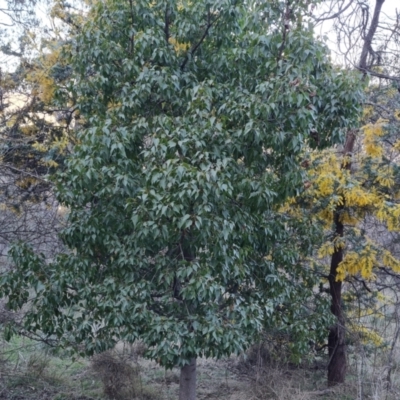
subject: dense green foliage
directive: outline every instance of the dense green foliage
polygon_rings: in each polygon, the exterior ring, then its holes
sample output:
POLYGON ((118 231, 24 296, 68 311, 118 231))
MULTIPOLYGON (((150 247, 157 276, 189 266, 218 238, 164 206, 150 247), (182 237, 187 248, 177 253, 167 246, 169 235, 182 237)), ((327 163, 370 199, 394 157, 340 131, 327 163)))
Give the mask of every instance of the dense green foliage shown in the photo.
POLYGON ((261 329, 295 324, 294 331, 303 338, 311 337, 304 307, 287 308, 313 296, 315 305, 319 306, 319 296, 312 292, 316 276, 301 263, 312 250, 317 230, 305 217, 296 218, 277 211, 281 203, 303 189, 303 170, 300 165, 307 148, 324 147, 340 142, 345 129, 352 125, 357 117, 360 92, 357 79, 331 67, 325 48, 313 38, 312 30, 300 24, 303 7, 297 3, 291 14, 291 29, 282 26, 282 3, 273 1, 241 2, 233 0, 182 2, 159 1, 150 4, 146 1, 124 2, 113 0, 95 4, 82 31, 72 46, 71 61, 74 73, 70 88, 87 126, 78 136, 79 143, 64 172, 57 177, 59 201, 69 208, 68 225, 62 237, 70 252, 48 262, 25 247, 16 247, 12 250, 17 269, 2 278, 2 293, 8 296, 10 307, 17 308, 30 301, 31 307, 24 322, 26 329, 42 332, 88 353, 104 350, 120 339, 131 342, 139 338, 149 346, 148 356, 167 366, 183 365, 190 359, 201 355, 215 357, 240 351, 253 341, 261 329))

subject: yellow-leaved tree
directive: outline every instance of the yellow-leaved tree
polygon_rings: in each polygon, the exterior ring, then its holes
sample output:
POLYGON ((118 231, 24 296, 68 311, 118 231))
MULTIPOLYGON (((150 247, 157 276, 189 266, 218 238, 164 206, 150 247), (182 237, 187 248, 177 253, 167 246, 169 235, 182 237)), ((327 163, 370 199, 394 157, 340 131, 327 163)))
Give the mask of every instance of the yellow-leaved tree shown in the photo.
MULTIPOLYGON (((361 331, 363 327, 357 328, 350 323, 346 324, 344 299, 342 295, 343 282, 348 280, 351 285, 357 284, 373 292, 366 282, 380 277, 380 271, 387 271, 394 275, 400 268, 395 246, 389 246, 390 238, 398 228, 400 212, 396 190, 399 180, 397 160, 400 147, 397 142, 399 110, 398 88, 400 83, 396 70, 399 59, 393 49, 398 49, 400 32, 398 22, 381 12, 385 0, 375 0, 369 3, 350 1, 346 6, 341 2, 326 0, 327 8, 312 8, 311 16, 318 24, 328 20, 332 20, 336 39, 335 48, 338 61, 360 72, 360 80, 364 81, 366 89, 364 112, 357 129, 348 131, 343 144, 322 153, 314 151, 305 156, 304 165, 306 173, 304 193, 291 201, 292 213, 312 212, 315 219, 325 224, 326 242, 318 251, 322 260, 329 260, 328 271, 325 275, 329 283, 329 291, 331 298, 331 310, 337 322, 329 327, 328 346, 329 353, 328 372, 328 386, 345 381, 347 363, 345 338, 350 329, 361 331), (379 235, 374 227, 379 225, 379 235)), ((318 131, 313 134, 318 139, 318 131)))
MULTIPOLYGON (((358 332, 359 336, 376 344, 384 342, 373 331, 363 324, 355 324, 346 318, 342 304, 352 299, 350 291, 342 298, 342 285, 344 281, 361 284, 377 302, 382 301, 384 296, 377 296, 377 291, 370 288, 370 281, 386 279, 386 272, 394 274, 400 273, 400 251, 394 243, 394 238, 398 240, 400 229, 400 120, 399 116, 400 96, 394 84, 387 84, 380 87, 371 84, 366 93, 368 98, 360 122, 360 129, 349 132, 346 144, 323 151, 313 150, 306 155, 303 164, 306 170, 306 178, 303 192, 299 197, 291 199, 280 211, 298 215, 304 212, 313 214, 316 221, 323 224, 326 237, 325 243, 317 250, 316 260, 311 262, 316 270, 318 265, 325 264, 325 282, 329 281, 332 300, 331 310, 337 318, 337 324, 331 326, 328 340, 329 360, 328 383, 332 384, 342 382, 346 372, 346 365, 339 356, 346 357, 345 336, 347 331, 358 332)), ((365 307, 359 310, 359 316, 367 312, 365 307)), ((354 311, 349 308, 347 317, 354 311)))

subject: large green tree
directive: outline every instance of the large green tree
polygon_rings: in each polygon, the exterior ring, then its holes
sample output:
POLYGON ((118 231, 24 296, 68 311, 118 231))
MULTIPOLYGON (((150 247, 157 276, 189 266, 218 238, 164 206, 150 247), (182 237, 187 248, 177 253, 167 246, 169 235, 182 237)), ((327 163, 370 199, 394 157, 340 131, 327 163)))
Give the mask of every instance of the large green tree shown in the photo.
POLYGON ((324 147, 338 142, 357 116, 360 93, 357 79, 331 66, 326 49, 314 39, 311 28, 301 23, 308 2, 297 2, 290 7, 278 1, 137 1, 125 2, 112 0, 96 3, 71 48, 73 75, 70 89, 88 126, 78 134, 79 143, 65 170, 57 179, 59 201, 69 208, 68 227, 61 236, 71 251, 50 262, 25 247, 16 247, 13 252, 16 269, 2 278, 2 290, 8 297, 10 307, 17 308, 31 300, 31 307, 25 320, 25 328, 56 336, 64 343, 75 346, 87 353, 102 351, 120 339, 131 342, 141 338, 148 346, 147 355, 168 367, 181 366, 181 399, 195 399, 195 361, 198 356, 217 357, 241 351, 253 340, 263 327, 272 325, 285 304, 292 302, 303 287, 312 290, 312 278, 300 261, 311 247, 309 235, 313 228, 304 220, 292 221, 276 211, 284 200, 302 190, 304 172, 301 163, 306 148, 324 147), (294 232, 301 232, 304 242, 291 240, 294 232))

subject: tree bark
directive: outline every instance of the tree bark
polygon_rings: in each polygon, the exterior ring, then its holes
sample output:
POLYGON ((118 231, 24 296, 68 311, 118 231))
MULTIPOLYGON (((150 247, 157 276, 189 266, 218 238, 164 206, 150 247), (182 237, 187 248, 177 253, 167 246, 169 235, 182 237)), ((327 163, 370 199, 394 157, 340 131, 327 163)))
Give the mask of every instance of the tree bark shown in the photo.
POLYGON ((196 400, 196 358, 193 358, 190 363, 181 368, 180 377, 179 400, 196 400))
MULTIPOLYGON (((331 311, 336 317, 336 323, 329 329, 328 344, 329 357, 328 370, 328 386, 332 386, 338 383, 343 383, 345 380, 347 365, 345 335, 345 322, 341 306, 341 300, 342 282, 336 282, 337 268, 339 264, 343 259, 343 249, 340 248, 335 250, 334 254, 332 255, 329 279, 331 299, 331 311)), ((340 210, 336 210, 334 215, 337 236, 343 236, 343 225, 340 221, 340 210)))
MULTIPOLYGON (((329 276, 329 280, 331 299, 331 312, 336 316, 336 323, 329 328, 328 345, 329 362, 328 365, 328 386, 332 386, 345 381, 347 366, 347 362, 345 338, 345 320, 341 306, 342 282, 337 281, 337 269, 344 256, 342 247, 336 248, 332 256, 329 276)), ((344 160, 342 164, 342 169, 351 170, 351 157, 353 153, 356 137, 356 131, 348 131, 345 144, 343 151, 344 160)), ((344 227, 340 217, 345 206, 343 198, 343 205, 337 207, 334 212, 335 238, 343 236, 344 231, 344 227)))
POLYGON ((382 7, 385 0, 376 0, 373 16, 367 33, 365 37, 364 36, 364 41, 362 51, 360 57, 358 68, 361 72, 367 73, 370 66, 367 63, 368 55, 372 54, 373 52, 372 46, 372 42, 376 32, 379 23, 379 19, 382 7))

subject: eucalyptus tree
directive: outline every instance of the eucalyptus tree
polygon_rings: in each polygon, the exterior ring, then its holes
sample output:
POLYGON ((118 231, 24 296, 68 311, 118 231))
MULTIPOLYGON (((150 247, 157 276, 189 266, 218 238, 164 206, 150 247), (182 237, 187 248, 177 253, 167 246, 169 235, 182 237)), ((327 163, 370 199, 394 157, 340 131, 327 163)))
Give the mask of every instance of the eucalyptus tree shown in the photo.
POLYGON ((331 66, 326 48, 315 40, 310 26, 301 23, 308 2, 296 2, 289 10, 279 1, 242 2, 237 0, 160 2, 108 0, 96 3, 71 47, 72 78, 70 87, 87 127, 78 133, 78 143, 63 172, 56 177, 59 201, 69 208, 68 227, 61 236, 70 251, 49 262, 25 246, 14 247, 15 270, 2 277, 2 291, 8 298, 10 307, 17 308, 28 302, 31 308, 24 322, 27 330, 58 338, 61 343, 88 354, 105 350, 120 340, 132 342, 140 338, 148 347, 146 355, 167 367, 181 366, 180 400, 195 399, 195 369, 197 356, 218 357, 242 351, 254 340, 263 327, 271 326, 280 319, 283 304, 293 303, 303 288, 312 293, 313 284, 312 273, 299 262, 312 248, 309 235, 314 229, 305 219, 291 220, 277 211, 280 204, 303 189, 304 168, 300 165, 306 148, 325 147, 341 141, 344 133, 357 120, 360 91, 358 78, 331 66), (292 234, 302 232, 304 241, 291 240, 292 234))
MULTIPOLYGON (((322 2, 323 6, 312 10, 311 16, 317 24, 331 21, 335 38, 332 47, 336 53, 337 59, 349 68, 360 71, 360 79, 371 86, 364 99, 365 111, 371 115, 381 113, 384 109, 385 119, 372 118, 362 129, 348 130, 342 151, 343 157, 338 161, 341 167, 337 169, 337 162, 329 156, 323 164, 328 167, 326 171, 330 177, 347 176, 346 180, 331 180, 330 194, 337 198, 325 203, 325 219, 331 220, 331 259, 329 275, 329 282, 332 301, 331 309, 338 322, 331 326, 328 341, 329 352, 328 385, 344 382, 346 375, 346 340, 345 315, 342 305, 342 287, 346 269, 353 270, 350 276, 360 273, 363 280, 369 274, 364 271, 371 269, 371 265, 386 265, 382 258, 372 263, 362 259, 371 245, 371 238, 363 228, 356 235, 352 225, 361 223, 361 216, 374 216, 388 224, 389 230, 393 230, 394 213, 397 206, 397 200, 387 193, 388 187, 398 180, 396 163, 394 155, 397 150, 391 145, 396 142, 397 118, 397 109, 387 110, 385 103, 395 105, 400 83, 398 62, 399 58, 400 31, 398 20, 398 13, 393 6, 392 16, 383 12, 385 0, 363 1, 348 0, 322 2), (361 203, 354 202, 345 192, 351 187, 359 191, 358 199, 361 203), (389 95, 386 101, 375 104, 374 99, 376 93, 381 91, 389 95), (359 258, 353 264, 353 269, 348 267, 350 257, 355 255, 354 248, 358 249, 359 258), (372 201, 361 204, 364 197, 361 193, 376 197, 372 201), (386 217, 382 218, 382 210, 387 206, 389 210, 386 217), (358 214, 353 221, 346 220, 346 215, 353 215, 358 214), (359 147, 364 147, 361 152, 356 153, 359 147), (352 166, 353 157, 357 167, 352 166), (371 107, 376 108, 373 114, 371 107), (334 245, 335 241, 341 245, 334 245)), ((318 177, 314 176, 313 182, 316 188, 324 180, 322 167, 318 166, 318 177)), ((382 254, 383 247, 376 245, 379 249, 378 253, 382 254)), ((396 270, 395 261, 391 260, 391 265, 396 270)), ((312 203, 317 203, 313 195, 312 203)))

